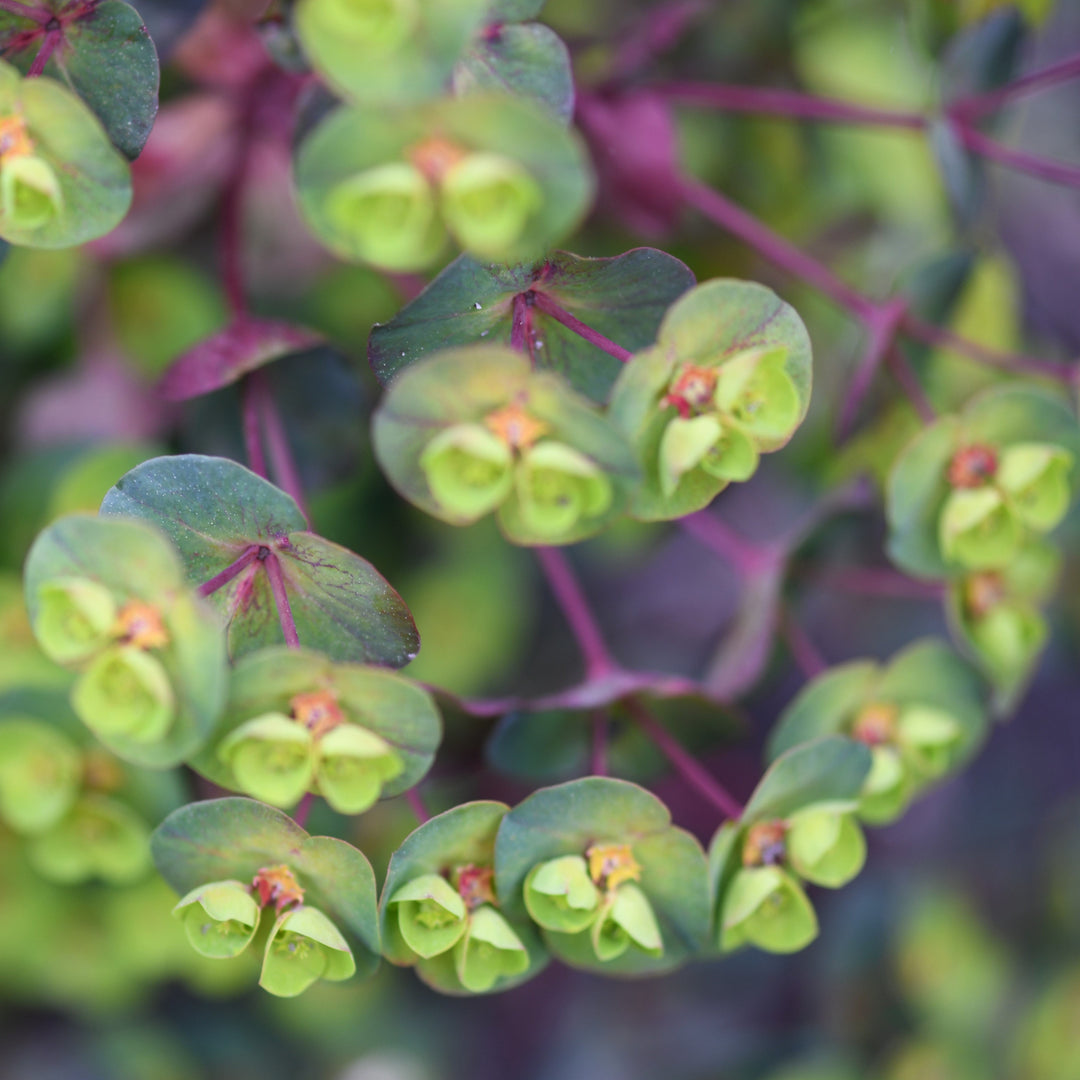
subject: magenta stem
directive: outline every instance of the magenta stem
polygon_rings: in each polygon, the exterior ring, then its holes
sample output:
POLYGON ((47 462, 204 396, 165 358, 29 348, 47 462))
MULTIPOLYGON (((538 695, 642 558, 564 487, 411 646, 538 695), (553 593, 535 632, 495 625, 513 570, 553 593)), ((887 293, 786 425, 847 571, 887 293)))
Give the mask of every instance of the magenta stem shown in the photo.
POLYGON ((909 311, 905 315, 901 325, 902 331, 913 339, 938 348, 948 349, 975 360, 1013 371, 1046 377, 1068 382, 1075 376, 1075 370, 1072 364, 1028 356, 999 353, 954 333, 948 329, 925 322, 909 311))
POLYGON ((918 600, 940 600, 944 588, 938 583, 918 581, 888 567, 837 566, 833 567, 818 566, 806 569, 820 585, 862 595, 886 598, 918 600))
POLYGON ((925 423, 932 423, 937 417, 937 412, 927 396, 908 359, 894 341, 885 354, 885 363, 894 379, 909 400, 921 420, 925 423))
POLYGON ((292 497, 307 519, 308 516, 304 503, 303 488, 298 469, 292 453, 282 418, 277 406, 269 380, 264 370, 257 370, 249 376, 255 393, 276 481, 279 487, 292 497))
POLYGON ((789 608, 784 607, 781 618, 781 629, 792 656, 799 668, 808 679, 813 678, 827 670, 828 665, 801 625, 793 616, 789 608))
POLYGON ((280 562, 276 554, 269 550, 262 560, 268 577, 279 618, 280 625, 286 644, 297 649, 300 643, 280 562))
POLYGON ((854 423, 859 407, 867 394, 894 339, 899 325, 906 311, 906 302, 901 299, 894 299, 875 309, 871 318, 867 321, 868 339, 863 356, 852 377, 842 406, 838 424, 838 434, 841 439, 849 433, 854 423))
POLYGON ((721 194, 694 180, 686 179, 679 185, 683 198, 707 218, 758 251, 762 256, 781 268, 806 281, 830 298, 839 306, 862 319, 870 320, 875 317, 877 305, 841 280, 825 265, 807 254, 721 194))
POLYGON ((730 112, 758 114, 844 123, 859 123, 919 130, 926 128, 926 119, 920 114, 884 108, 867 107, 845 101, 782 89, 681 81, 651 85, 650 89, 673 103, 711 107, 730 112))
POLYGON ((1012 148, 993 139, 967 124, 957 123, 956 129, 964 146, 971 151, 985 158, 1036 178, 1052 183, 1074 188, 1080 187, 1080 167, 1063 162, 1053 160, 1012 148))
POLYGON ((682 746, 636 698, 628 698, 622 703, 630 715, 685 780, 728 818, 736 820, 742 816, 743 806, 685 750, 682 746))
POLYGON ((419 792, 417 786, 409 789, 405 792, 405 796, 408 803, 418 821, 421 825, 430 820, 431 816, 419 792))
POLYGON ((629 360, 633 354, 586 324, 567 311, 549 296, 541 292, 533 292, 534 305, 560 323, 591 344, 622 362, 629 360))
POLYGON ((249 373, 243 380, 241 387, 241 401, 242 423, 245 447, 249 466, 253 472, 264 478, 268 478, 268 473, 260 429, 258 384, 255 378, 255 373, 249 373))
POLYGON ((1080 75, 1080 55, 1076 55, 1020 77, 1005 85, 983 93, 957 99, 950 104, 949 111, 952 115, 970 120, 992 113, 1013 100, 1036 90, 1043 89, 1080 75))
POLYGON ((584 658, 587 680, 599 678, 618 669, 618 665, 611 656, 587 599, 567 559, 560 549, 551 547, 536 547, 534 551, 554 596, 575 637, 584 658))
POLYGON ((591 714, 592 724, 591 754, 590 767, 591 775, 604 776, 608 775, 607 762, 608 719, 604 711, 598 710, 591 714))
POLYGON ((24 5, 16 0, 0 0, 0 11, 4 11, 17 16, 24 17, 41 25, 47 24, 53 17, 52 13, 42 8, 24 5))
POLYGON ((519 351, 526 351, 531 321, 529 309, 529 303, 524 292, 514 295, 512 307, 511 347, 519 351))
POLYGON ((45 34, 41 45, 27 73, 28 77, 37 77, 42 75, 48 62, 53 54, 63 41, 63 31, 57 28, 48 30, 45 34))
POLYGON ((302 798, 295 811, 292 816, 296 824, 301 828, 305 828, 308 816, 314 801, 315 795, 311 792, 307 792, 302 798))
POLYGON ((739 535, 715 514, 702 510, 680 519, 678 523, 683 530, 713 551, 738 570, 750 575, 775 565, 778 555, 774 549, 766 545, 756 545, 739 535))
POLYGON ((251 545, 236 560, 219 573, 199 586, 197 590, 200 596, 207 597, 218 591, 237 576, 257 559, 260 549, 258 545, 251 545))

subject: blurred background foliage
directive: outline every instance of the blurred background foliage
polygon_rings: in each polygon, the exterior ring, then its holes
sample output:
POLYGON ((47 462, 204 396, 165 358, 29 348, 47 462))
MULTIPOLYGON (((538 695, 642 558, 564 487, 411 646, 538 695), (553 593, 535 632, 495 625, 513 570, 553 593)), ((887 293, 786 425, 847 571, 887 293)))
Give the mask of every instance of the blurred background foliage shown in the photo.
MULTIPOLYGON (((491 1080, 1075 1080, 1080 1074, 1080 824, 1076 560, 1053 612, 1055 637, 1022 708, 969 769, 873 838, 867 869, 851 887, 819 900, 824 932, 798 957, 743 954, 643 983, 604 980, 553 967, 528 986, 496 998, 445 1000, 386 964, 374 980, 279 1001, 257 992, 242 965, 212 965, 188 950, 166 886, 151 874, 134 886, 55 886, 34 874, 14 838, 0 827, 0 1078, 491 1080)), ((63 687, 67 676, 37 653, 22 609, 18 573, 31 537, 57 514, 95 507, 119 474, 163 450, 241 455, 235 390, 177 408, 155 398, 152 383, 177 355, 224 324, 228 309, 216 278, 214 205, 230 166, 237 88, 264 60, 247 21, 264 5, 246 0, 137 2, 165 60, 161 117, 136 170, 136 208, 117 232, 79 251, 11 250, 0 269, 0 693, 63 687)), ((1064 356, 1080 348, 1080 195, 939 153, 919 134, 679 110, 679 147, 686 169, 735 198, 874 296, 900 288, 938 321, 991 348, 1064 356)), ((271 368, 311 499, 315 529, 369 557, 403 593, 424 635, 424 651, 408 673, 463 696, 546 690, 567 683, 579 662, 526 552, 505 545, 489 522, 462 531, 424 517, 394 497, 372 463, 364 417, 378 395, 364 358, 370 325, 393 317, 417 283, 333 262, 303 230, 290 196, 287 134, 269 132, 254 149, 247 260, 255 307, 320 329, 334 346, 271 368)), ((1070 0, 704 0, 694 21, 639 76, 796 87, 874 105, 931 111, 944 94, 979 88, 995 61, 1037 68, 1080 50, 1080 8, 1070 0)), ((605 197, 572 250, 607 256, 648 241, 684 259, 698 275, 763 279, 804 314, 815 344, 815 392, 810 417, 789 449, 720 500, 725 518, 751 539, 766 539, 792 523, 828 483, 868 470, 880 476, 918 420, 883 378, 855 436, 837 450, 834 417, 859 354, 859 329, 809 290, 689 214, 656 221, 650 235, 605 197)), ((696 671, 737 614, 735 574, 677 530, 626 523, 574 553, 618 655, 657 670, 696 671)), ((882 564, 883 523, 876 512, 832 520, 803 551, 784 600, 829 662, 887 654, 925 633, 944 633, 942 607, 933 597, 864 595, 835 584, 830 569, 882 564)), ((700 738, 710 764, 739 796, 754 787, 763 737, 804 679, 779 643, 740 720, 700 738)), ((447 741, 428 788, 435 808, 469 797, 521 798, 537 778, 497 776, 486 767, 509 735, 485 745, 493 725, 449 711, 447 741)), ((618 46, 659 0, 549 0, 543 16, 570 44, 581 86, 604 78, 618 46)), ((1011 105, 997 132, 1019 147, 1080 161, 1075 82, 1011 105)), ((381 871, 414 820, 396 799, 351 822, 318 807, 310 828, 349 836, 381 871)), ((910 351, 934 404, 948 409, 998 374, 932 348, 910 351)), ((716 821, 630 739, 625 774, 648 779, 686 827, 707 838, 716 821)), ((1064 541, 1075 552, 1075 514, 1064 541)))

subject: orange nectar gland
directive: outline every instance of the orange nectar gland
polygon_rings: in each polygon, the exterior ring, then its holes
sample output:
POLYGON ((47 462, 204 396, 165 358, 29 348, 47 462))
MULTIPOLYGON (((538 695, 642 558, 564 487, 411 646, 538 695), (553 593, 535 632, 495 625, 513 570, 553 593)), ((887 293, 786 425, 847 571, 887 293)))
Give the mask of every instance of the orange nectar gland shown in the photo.
POLYGON ((27 131, 25 122, 21 116, 12 115, 0 118, 0 166, 10 159, 32 155, 34 151, 34 145, 27 131))
POLYGON ((98 749, 92 749, 86 753, 83 759, 83 779, 85 787, 97 792, 108 793, 118 790, 124 783, 124 772, 118 761, 106 752, 98 749))
POLYGON ((260 869, 254 877, 252 884, 259 898, 261 906, 272 904, 278 913, 291 904, 303 902, 304 892, 289 867, 282 865, 260 869))
POLYGON ((607 890, 613 890, 626 881, 641 881, 641 866, 634 857, 629 845, 593 845, 586 850, 590 877, 596 885, 607 890))
POLYGON ((1005 585, 1001 574, 996 572, 983 572, 972 575, 964 583, 962 589, 963 607, 972 618, 981 618, 990 613, 1005 598, 1005 585))
POLYGON ((141 601, 133 600, 124 605, 119 612, 114 632, 123 642, 144 650, 168 646, 170 638, 158 609, 141 601))
POLYGON ((748 830, 742 853, 742 862, 745 867, 775 866, 782 861, 786 852, 785 839, 787 828, 783 821, 770 821, 758 823, 752 826, 748 830))
POLYGON ((947 478, 950 485, 955 488, 967 489, 980 487, 992 480, 998 469, 998 459, 994 448, 981 444, 975 444, 956 451, 950 462, 947 471, 947 478))
POLYGON ((457 889, 468 910, 472 910, 484 904, 496 904, 493 882, 495 872, 489 867, 481 867, 471 864, 458 867, 454 874, 457 889))
POLYGON ((408 160, 434 185, 438 185, 449 170, 467 156, 467 151, 455 143, 441 136, 435 135, 427 138, 411 147, 407 153, 408 160))
POLYGON ((668 392, 661 402, 662 407, 674 406, 684 420, 688 418, 696 411, 703 408, 711 402, 716 386, 718 375, 716 369, 687 364, 682 367, 678 375, 671 384, 668 392))
POLYGON ((318 738, 333 730, 345 722, 345 717, 333 692, 328 690, 323 690, 297 694, 290 701, 293 718, 311 732, 314 737, 318 738))
POLYGON ((486 427, 508 445, 511 449, 519 451, 531 448, 536 441, 550 430, 549 425, 531 416, 521 405, 514 403, 506 406, 488 415, 484 421, 486 427))
POLYGON ((889 743, 894 740, 899 710, 896 705, 878 702, 865 705, 857 715, 852 728, 852 737, 870 747, 889 743))

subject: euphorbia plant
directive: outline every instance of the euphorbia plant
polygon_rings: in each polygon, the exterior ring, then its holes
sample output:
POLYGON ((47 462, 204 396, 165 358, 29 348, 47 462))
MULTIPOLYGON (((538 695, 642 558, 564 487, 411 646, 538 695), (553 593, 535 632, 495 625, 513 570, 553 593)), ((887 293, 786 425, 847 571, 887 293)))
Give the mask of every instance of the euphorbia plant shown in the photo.
MULTIPOLYGON (((660 90, 648 101, 664 133, 646 162, 624 166, 635 131, 618 136, 624 62, 576 87, 566 45, 534 20, 542 3, 469 0, 299 0, 270 6, 248 70, 237 70, 226 109, 234 153, 221 155, 221 265, 228 312, 205 304, 206 337, 168 351, 157 394, 173 403, 212 398, 183 435, 164 409, 152 432, 193 452, 138 451, 124 474, 66 476, 24 561, 25 619, 56 683, 33 707, 0 697, 0 822, 36 874, 54 883, 144 884, 151 860, 180 898, 173 909, 194 952, 213 962, 260 954, 262 987, 280 997, 374 972, 382 956, 445 994, 509 991, 555 960, 599 974, 646 976, 751 945, 781 954, 804 948, 819 933, 812 889, 845 887, 867 860, 863 827, 896 821, 914 800, 968 762, 987 734, 988 703, 1002 713, 1016 702, 1050 633, 1043 613, 1062 562, 1054 542, 1080 483, 1080 427, 1065 395, 1015 378, 969 393, 938 417, 898 339, 980 350, 925 322, 904 297, 874 301, 683 171, 660 90), (597 199, 635 223, 667 222, 685 202, 813 285, 867 326, 871 346, 838 411, 846 432, 883 362, 907 391, 912 439, 888 450, 882 495, 798 478, 805 514, 777 539, 757 544, 724 523, 725 489, 758 482, 808 419, 816 356, 798 311, 769 286, 730 277, 709 258, 704 282, 673 254, 582 239, 589 256, 564 251, 597 199), (479 700, 401 673, 421 652, 407 572, 400 593, 374 564, 322 531, 353 536, 387 565, 407 568, 428 543, 478 545, 477 565, 533 554, 584 660, 580 682, 479 700), (333 346, 261 295, 243 227, 263 142, 292 156, 292 192, 314 243, 359 268, 356 279, 409 297, 387 321, 362 328, 382 398, 343 427, 370 435, 379 497, 335 505, 325 481, 340 472, 333 407, 354 401, 331 376, 333 346), (945 596, 951 636, 912 644, 892 658, 825 663, 799 625, 792 561, 829 518, 849 508, 885 517, 895 565, 945 596), (589 539, 612 563, 678 531, 705 544, 736 570, 740 609, 712 662, 657 661, 708 587, 705 574, 657 573, 669 623, 644 608, 649 637, 635 667, 617 657, 563 549, 589 539), (808 676, 768 739, 769 765, 744 806, 699 759, 733 728, 730 708, 764 676, 779 627, 808 676), (718 815, 695 833, 679 827, 651 785, 666 765, 718 815), (472 752, 483 737, 491 764, 541 784, 512 805, 490 799, 472 752), (401 839, 380 813, 352 820, 402 795, 419 822, 401 839), (381 889, 357 841, 388 848, 381 889), (302 417, 303 393, 314 388, 316 423, 302 417), (174 788, 180 776, 196 778, 186 801, 174 788)), ((109 233, 128 209, 131 172, 157 108, 157 57, 131 5, 2 0, 0 81, 0 238, 25 248, 70 246, 109 233)), ((993 356, 994 364, 1064 382, 1074 375, 1053 361, 993 356)), ((528 604, 508 587, 495 606, 512 614, 491 636, 510 638, 528 604)), ((92 256, 108 261, 139 241, 118 233, 92 256)), ((799 104, 833 119, 842 102, 799 104)), ((454 593, 453 620, 475 615, 454 593)))

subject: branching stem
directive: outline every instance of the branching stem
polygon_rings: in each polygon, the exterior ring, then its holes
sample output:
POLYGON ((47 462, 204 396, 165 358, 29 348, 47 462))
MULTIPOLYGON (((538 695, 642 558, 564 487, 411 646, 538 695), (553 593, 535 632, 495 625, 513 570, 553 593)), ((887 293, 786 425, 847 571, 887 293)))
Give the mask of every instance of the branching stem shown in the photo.
POLYGON ((36 77, 42 75, 53 54, 63 41, 63 30, 55 26, 45 32, 41 45, 27 73, 28 77, 36 77))
POLYGON ((263 557, 261 548, 259 554, 265 568, 278 613, 280 625, 286 644, 294 648, 301 647, 290 603, 281 565, 277 555, 269 550, 263 557))
POLYGON ((258 545, 251 545, 232 563, 219 573, 198 587, 199 596, 207 597, 218 591, 231 581, 258 558, 260 549, 258 545))
POLYGON ((537 291, 533 293, 535 306, 548 315, 591 344, 622 362, 629 360, 633 354, 629 351, 587 325, 562 307, 549 296, 542 292, 537 291))
POLYGON ((16 0, 0 0, 0 10, 17 16, 26 18, 44 26, 54 17, 52 13, 43 8, 23 4, 16 0))

